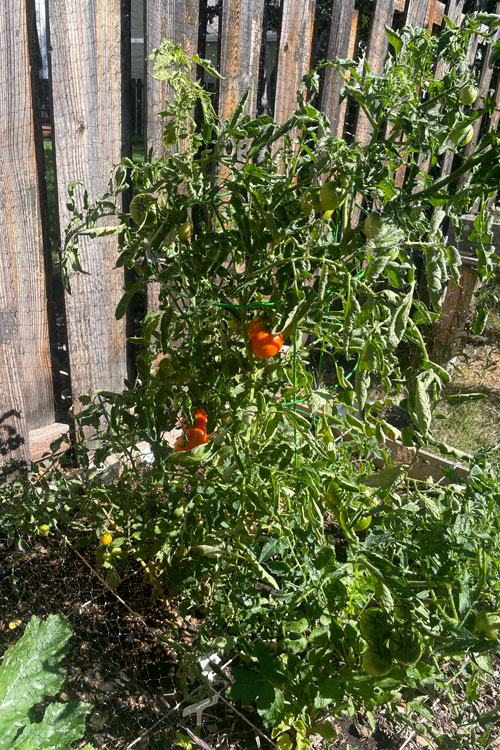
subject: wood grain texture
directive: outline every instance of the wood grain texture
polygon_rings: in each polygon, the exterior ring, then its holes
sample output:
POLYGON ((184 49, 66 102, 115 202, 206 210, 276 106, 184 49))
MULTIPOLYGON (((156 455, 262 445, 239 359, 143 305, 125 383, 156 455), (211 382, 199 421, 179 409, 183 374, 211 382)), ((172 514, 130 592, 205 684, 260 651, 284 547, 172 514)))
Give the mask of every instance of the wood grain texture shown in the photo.
MULTIPOLYGON (((426 12, 424 18, 424 22, 419 24, 423 26, 423 27, 428 28, 433 25, 441 25, 446 6, 444 2, 439 2, 439 0, 427 0, 426 4, 426 12)), ((395 0, 394 11, 404 12, 406 8, 406 0, 395 0)), ((407 23, 417 23, 412 21, 407 20, 407 23)), ((412 8, 411 15, 415 12, 412 8)), ((410 10, 407 15, 410 16, 410 10)))
POLYGON ((2 129, 0 141, 0 250, 3 281, 0 296, 0 335, 3 339, 3 358, 7 369, 0 368, 1 395, 0 400, 0 416, 12 409, 20 413, 30 429, 54 420, 54 403, 47 312, 42 225, 36 148, 29 38, 34 29, 34 3, 20 3, 16 0, 4 0, 0 14, 0 48, 2 52, 2 64, 0 68, 0 120, 2 129))
POLYGON ((56 453, 60 453, 67 449, 70 445, 70 429, 67 424, 56 422, 29 432, 29 445, 32 462, 40 461, 46 453, 50 453, 50 445, 55 441, 64 436, 65 439, 56 453))
MULTIPOLYGON (((359 14, 358 10, 354 10, 350 29, 348 51, 347 56, 352 59, 355 52, 359 14)), ((337 135, 340 139, 343 137, 348 98, 344 98, 344 100, 340 103, 337 127, 337 135)), ((350 71, 348 71, 348 78, 350 75, 350 71)))
MULTIPOLYGON (((53 85, 55 148, 60 222, 63 230, 71 217, 67 209, 67 186, 73 179, 81 180, 89 192, 90 200, 94 200, 106 191, 111 168, 120 161, 122 140, 121 23, 120 0, 49 0, 49 17, 52 53, 51 64, 53 85)), ((125 320, 115 320, 115 310, 123 289, 123 269, 114 269, 118 253, 117 239, 113 236, 97 239, 81 238, 81 265, 89 275, 71 275, 72 294, 66 296, 66 309, 73 398, 100 388, 118 391, 122 389, 126 371, 125 320)))
POLYGON ((221 74, 225 79, 220 82, 219 97, 219 116, 222 121, 229 119, 235 110, 241 97, 248 88, 249 93, 244 112, 255 118, 257 110, 257 96, 262 35, 264 0, 224 0, 222 15, 220 46, 221 74))
MULTIPOLYGON (((388 41, 385 30, 386 25, 392 28, 392 21, 394 13, 394 0, 377 0, 374 11, 372 21, 369 37, 366 59, 373 73, 380 74, 383 69, 384 60, 388 47, 388 41)), ((361 109, 358 116, 356 128, 356 140, 365 146, 370 138, 371 127, 367 118, 361 109)))
MULTIPOLYGON (((166 39, 181 46, 187 54, 197 54, 198 46, 199 0, 145 0, 145 57, 149 57, 154 49, 159 48, 162 40, 166 39)), ((145 134, 145 149, 153 148, 156 155, 160 155, 164 151, 162 118, 158 118, 158 113, 165 109, 165 105, 169 98, 169 88, 166 82, 153 79, 150 75, 154 64, 148 60, 145 64, 144 86, 145 134)))
POLYGON ((434 362, 445 365, 458 350, 465 334, 465 325, 474 292, 479 280, 476 270, 469 266, 463 265, 460 270, 460 280, 458 285, 451 278, 444 293, 440 316, 434 325, 434 340, 431 355, 434 362))
POLYGON ((408 0, 406 11, 406 24, 424 27, 431 5, 434 3, 434 10, 435 8, 435 0, 408 0))
POLYGON ((302 78, 310 70, 311 52, 315 11, 315 0, 303 0, 299 3, 294 0, 284 0, 282 11, 282 22, 278 56, 275 107, 275 119, 278 124, 282 124, 292 115, 297 103, 296 94, 302 78))
MULTIPOLYGON (((333 4, 327 55, 327 59, 340 58, 348 58, 353 56, 356 36, 358 13, 354 8, 354 0, 344 0, 344 2, 337 2, 333 4)), ((332 68, 326 68, 321 95, 321 110, 329 117, 331 124, 331 132, 336 135, 339 130, 343 131, 343 125, 345 114, 345 100, 340 104, 340 94, 343 84, 341 76, 332 68)))
MULTIPOLYGON (((145 12, 145 57, 149 57, 154 50, 160 47, 162 40, 166 39, 181 46, 186 53, 192 55, 198 53, 199 11, 199 0, 145 0, 144 6, 145 12)), ((163 120, 158 115, 165 107, 171 96, 171 91, 166 81, 152 78, 150 74, 153 69, 153 61, 145 61, 145 69, 143 95, 144 109, 144 144, 146 154, 151 147, 155 155, 159 156, 167 151, 163 138, 163 120)), ((151 282, 147 291, 147 311, 158 309, 159 304, 160 284, 151 282)))

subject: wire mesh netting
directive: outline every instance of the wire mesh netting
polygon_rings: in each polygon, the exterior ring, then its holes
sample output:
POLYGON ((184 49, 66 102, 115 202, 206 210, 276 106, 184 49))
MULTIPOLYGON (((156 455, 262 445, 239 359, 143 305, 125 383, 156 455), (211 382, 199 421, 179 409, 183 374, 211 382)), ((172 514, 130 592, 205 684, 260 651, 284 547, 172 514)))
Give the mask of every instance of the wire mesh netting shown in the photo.
MULTIPOLYGON (((239 750, 271 746, 256 715, 248 711, 243 714, 224 700, 225 683, 217 677, 208 690, 194 675, 185 674, 184 679, 192 694, 189 699, 183 698, 178 688, 178 665, 175 653, 159 637, 176 631, 180 642, 189 644, 196 629, 196 618, 181 618, 175 606, 175 599, 167 601, 160 598, 140 567, 125 571, 117 593, 105 583, 106 574, 96 561, 95 548, 89 547, 80 551, 67 540, 64 544, 50 540, 34 541, 18 550, 3 539, 0 543, 1 572, 0 581, 0 652, 18 641, 32 616, 44 618, 52 614, 61 614, 68 618, 73 631, 63 663, 68 675, 57 698, 63 701, 84 700, 93 706, 84 738, 100 748, 174 748, 176 736, 200 735, 210 747, 239 750), (214 692, 221 694, 217 704, 206 707, 214 692)), ((32 716, 32 721, 39 720, 49 701, 45 701, 32 716)))

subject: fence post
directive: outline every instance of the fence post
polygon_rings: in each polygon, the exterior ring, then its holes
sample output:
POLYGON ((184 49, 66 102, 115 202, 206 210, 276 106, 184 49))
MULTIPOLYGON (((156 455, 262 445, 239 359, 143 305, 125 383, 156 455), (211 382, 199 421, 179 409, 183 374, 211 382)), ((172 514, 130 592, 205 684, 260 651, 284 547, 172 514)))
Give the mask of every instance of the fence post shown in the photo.
POLYGON ((234 112, 239 101, 245 90, 249 88, 249 94, 244 112, 255 118, 257 107, 257 97, 264 4, 263 0, 226 0, 223 6, 220 36, 221 58, 221 74, 225 78, 220 82, 219 105, 219 115, 221 122, 229 119, 234 112))
POLYGON ((309 72, 310 66, 315 13, 315 0, 304 0, 300 4, 290 0, 284 0, 283 6, 277 70, 276 92, 274 114, 277 124, 283 124, 291 116, 297 105, 296 94, 303 76, 309 72))
MULTIPOLYGON (((180 44, 188 55, 196 54, 198 49, 199 19, 199 0, 145 0, 145 52, 147 57, 166 39, 175 44, 180 44)), ((150 74, 154 66, 151 61, 145 62, 143 97, 144 119, 144 138, 145 154, 151 148, 158 157, 166 152, 163 137, 164 122, 157 114, 164 110, 169 97, 169 88, 166 81, 152 78, 150 74)), ((147 307, 149 311, 157 309, 159 305, 160 283, 150 283, 147 292, 147 307)))
MULTIPOLYGON (((71 217, 67 207, 67 185, 74 180, 81 180, 88 190, 91 202, 107 190, 111 168, 120 161, 122 144, 121 7, 120 0, 108 0, 104 3, 93 0, 66 0, 62 3, 57 0, 49 0, 49 20, 52 53, 50 58, 53 90, 53 111, 55 155, 60 223, 63 232, 71 217)), ((65 296, 73 399, 99 388, 121 391, 126 372, 125 320, 115 320, 115 309, 123 291, 123 269, 114 269, 118 253, 117 239, 113 236, 96 239, 81 238, 81 266, 89 275, 71 274, 72 293, 65 296)))
POLYGON ((0 69, 0 119, 2 130, 0 143, 0 315, 0 464, 12 459, 29 458, 28 431, 54 421, 54 404, 47 310, 47 300, 37 155, 35 145, 35 114, 33 110, 33 80, 38 71, 33 71, 30 56, 30 38, 35 28, 34 3, 5 0, 0 17, 0 48, 2 52, 2 65, 0 69))
MULTIPOLYGON (((180 44, 188 55, 197 54, 198 44, 199 16, 199 0, 145 0, 145 53, 147 58, 160 45, 162 40, 166 39, 175 44, 180 44)), ((153 62, 149 61, 145 64, 144 86, 145 126, 145 148, 147 153, 148 149, 153 147, 155 154, 159 156, 164 148, 163 139, 163 121, 157 114, 164 110, 169 95, 167 82, 154 79, 148 74, 152 71, 153 62)))

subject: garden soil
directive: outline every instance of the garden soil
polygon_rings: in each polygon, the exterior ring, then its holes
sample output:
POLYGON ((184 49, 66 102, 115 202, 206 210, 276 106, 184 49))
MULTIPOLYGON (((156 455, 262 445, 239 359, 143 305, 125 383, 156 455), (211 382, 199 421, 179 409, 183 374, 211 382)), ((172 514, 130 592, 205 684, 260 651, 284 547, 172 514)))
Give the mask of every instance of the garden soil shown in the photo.
MULTIPOLYGON (((255 750, 272 747, 255 711, 225 703, 223 683, 213 683, 221 698, 217 704, 203 711, 201 728, 196 729, 195 714, 183 715, 185 709, 204 696, 187 673, 182 677, 193 694, 191 701, 183 700, 177 689, 178 667, 175 651, 158 638, 175 626, 178 643, 189 646, 197 627, 196 618, 180 618, 174 599, 163 601, 146 580, 141 569, 128 569, 116 592, 106 587, 96 564, 95 547, 90 546, 80 551, 71 546, 61 549, 61 541, 52 537, 34 542, 24 550, 16 549, 0 539, 0 653, 19 638, 32 615, 44 617, 50 613, 61 613, 67 616, 74 630, 69 652, 64 661, 67 677, 60 700, 88 700, 94 707, 87 724, 86 740, 94 743, 96 747, 112 750, 174 750, 177 732, 186 738, 200 730, 202 744, 193 746, 218 750, 255 750)), ((359 715, 335 724, 338 741, 326 743, 318 737, 312 738, 312 750, 417 750, 435 746, 429 733, 419 736, 403 724, 392 722, 382 708, 375 715, 375 726, 371 727, 367 717, 359 715)), ((458 738, 461 733, 452 709, 439 689, 429 687, 426 703, 435 714, 434 728, 443 737, 458 738)), ((500 704, 500 659, 492 676, 487 676, 480 694, 470 704, 464 720, 474 722, 478 715, 497 708, 500 704)), ((454 696, 459 707, 465 697, 465 692, 454 696)), ((403 698, 397 710, 404 712, 403 698)), ((44 709, 45 705, 36 707, 35 713, 44 709)))

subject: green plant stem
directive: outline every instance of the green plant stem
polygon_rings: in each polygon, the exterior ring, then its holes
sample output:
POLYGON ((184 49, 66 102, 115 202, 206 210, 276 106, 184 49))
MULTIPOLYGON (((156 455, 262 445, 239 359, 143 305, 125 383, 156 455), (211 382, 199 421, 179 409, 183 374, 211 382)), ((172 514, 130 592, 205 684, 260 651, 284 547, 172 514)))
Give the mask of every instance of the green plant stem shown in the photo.
POLYGON ((423 199, 431 196, 440 191, 440 189, 453 182, 459 177, 481 163, 481 162, 484 157, 484 151, 481 151, 479 154, 466 160, 462 166, 458 168, 448 175, 436 181, 428 188, 422 191, 406 195, 399 198, 400 202, 405 203, 409 203, 415 200, 415 199, 419 201, 423 199))

